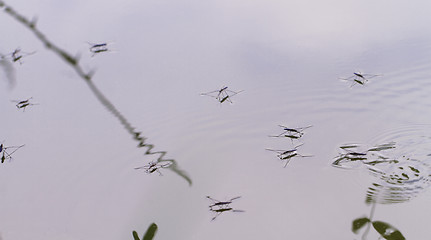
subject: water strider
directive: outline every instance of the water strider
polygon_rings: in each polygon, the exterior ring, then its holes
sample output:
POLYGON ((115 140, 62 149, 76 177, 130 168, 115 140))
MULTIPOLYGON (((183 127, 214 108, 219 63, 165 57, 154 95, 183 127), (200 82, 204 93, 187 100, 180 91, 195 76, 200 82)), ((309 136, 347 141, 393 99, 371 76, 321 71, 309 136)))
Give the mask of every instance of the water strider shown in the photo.
POLYGON ((18 109, 23 109, 21 110, 25 111, 26 107, 36 105, 38 105, 38 103, 32 103, 29 101, 33 98, 31 97, 25 100, 12 100, 12 102, 15 102, 18 109))
POLYGON ((1 163, 3 163, 7 160, 12 160, 12 156, 11 155, 16 152, 19 148, 23 147, 25 145, 15 146, 5 146, 3 143, 1 144, 0 145, 1 163), (9 149, 13 150, 10 152, 6 151, 9 149))
POLYGON ((354 72, 353 75, 347 78, 338 78, 344 81, 351 81, 352 83, 350 87, 352 87, 356 84, 364 85, 365 83, 369 81, 369 79, 379 76, 381 75, 375 74, 365 74, 358 72, 354 72))
POLYGON ((296 146, 292 149, 286 150, 279 150, 269 149, 267 148, 266 150, 275 152, 277 153, 277 157, 282 161, 286 161, 284 166, 285 168, 290 161, 292 159, 295 157, 312 157, 312 155, 303 155, 298 153, 298 148, 304 144, 301 144, 296 146))
POLYGON ((213 216, 212 221, 216 219, 218 216, 224 212, 244 212, 244 210, 238 210, 234 209, 229 205, 235 200, 241 198, 241 196, 235 197, 227 201, 220 201, 213 198, 209 196, 205 197, 213 202, 212 203, 209 207, 211 212, 215 213, 214 218, 213 216))
POLYGON ((27 55, 32 55, 36 53, 36 51, 28 53, 26 52, 21 52, 23 51, 19 48, 16 48, 14 51, 4 56, 1 56, 1 58, 5 58, 13 60, 11 61, 14 62, 19 62, 21 65, 22 63, 21 59, 24 57, 29 56, 27 55))
POLYGON ((92 54, 92 57, 99 53, 111 51, 108 48, 108 43, 105 42, 101 43, 93 43, 87 42, 90 46, 90 48, 89 49, 92 54))
POLYGON ((283 132, 277 135, 272 135, 269 137, 285 137, 291 139, 292 141, 301 138, 304 134, 304 130, 309 128, 313 126, 310 125, 305 127, 291 128, 282 125, 278 125, 283 129, 283 132))
POLYGON ((136 167, 135 169, 139 170, 140 169, 144 169, 146 173, 150 174, 156 172, 158 172, 161 177, 163 175, 160 171, 159 169, 168 167, 172 164, 171 163, 167 163, 163 164, 159 162, 155 161, 153 161, 148 164, 141 167, 136 167))
POLYGON ((227 86, 225 86, 220 89, 212 91, 205 93, 201 93, 202 96, 209 96, 215 98, 221 103, 227 101, 231 103, 233 103, 230 98, 235 95, 236 95, 241 92, 242 92, 242 90, 237 92, 229 90, 227 86))

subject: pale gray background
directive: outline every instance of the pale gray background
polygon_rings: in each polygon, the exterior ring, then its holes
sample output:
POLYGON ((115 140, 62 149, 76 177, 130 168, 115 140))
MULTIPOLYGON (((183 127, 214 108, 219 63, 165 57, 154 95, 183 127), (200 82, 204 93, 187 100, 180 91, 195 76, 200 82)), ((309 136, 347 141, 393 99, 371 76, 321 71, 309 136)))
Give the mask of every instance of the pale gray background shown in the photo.
MULTIPOLYGON (((192 186, 173 172, 164 168, 162 177, 133 169, 157 158, 145 155, 115 118, 98 102, 86 85, 69 66, 48 50, 25 28, 2 11, 0 15, 1 53, 8 53, 19 47, 25 52, 38 51, 34 55, 23 58, 23 65, 15 64, 18 84, 10 91, 6 81, 0 81, 0 140, 7 145, 27 144, 14 154, 12 162, 0 165, 0 232, 3 240, 26 239, 109 240, 132 239, 131 231, 137 230, 141 236, 152 221, 160 226, 155 239, 209 240, 214 239, 359 239, 350 231, 353 219, 369 214, 370 207, 364 204, 366 190, 372 180, 366 173, 332 168, 330 164, 340 144, 395 139, 397 129, 414 139, 422 129, 429 133, 431 124, 431 62, 431 1, 344 1, 286 1, 250 0, 246 1, 90 0, 71 1, 41 0, 15 0, 6 2, 29 18, 38 17, 38 28, 54 42, 72 54, 79 54, 84 68, 97 70, 93 81, 157 150, 166 151, 193 180, 192 186), (293 159, 287 168, 266 148, 289 148, 290 140, 269 138, 268 135, 279 133, 278 123, 294 126, 314 125, 305 134, 301 151, 315 157, 293 159), (212 223, 206 195, 223 200, 242 195, 232 206, 247 212, 222 214, 212 223), (220 104, 214 99, 199 94, 226 86, 231 90, 245 90, 231 99, 235 104, 220 104), (383 75, 362 86, 339 81, 339 77, 347 77, 356 71, 383 75), (100 54, 92 58, 87 42, 109 42, 112 52, 100 54), (20 112, 10 100, 30 98, 38 104, 20 112)), ((431 194, 427 191, 408 203, 376 206, 376 219, 386 221, 399 228, 408 239, 425 239, 430 236, 429 223, 431 194)), ((370 233, 370 239, 378 239, 370 233)))

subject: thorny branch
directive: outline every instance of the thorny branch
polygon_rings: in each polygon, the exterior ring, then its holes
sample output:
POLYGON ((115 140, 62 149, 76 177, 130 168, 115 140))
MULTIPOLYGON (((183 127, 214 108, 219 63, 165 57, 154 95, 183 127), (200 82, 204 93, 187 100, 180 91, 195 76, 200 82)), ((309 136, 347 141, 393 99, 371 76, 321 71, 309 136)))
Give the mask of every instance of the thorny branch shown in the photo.
POLYGON ((103 94, 95 85, 92 81, 93 72, 86 73, 81 66, 78 58, 73 56, 50 41, 40 30, 36 28, 36 20, 31 21, 14 10, 10 6, 6 5, 4 1, 0 0, 0 8, 4 7, 4 11, 16 20, 28 28, 45 46, 47 48, 57 54, 62 59, 68 63, 75 71, 87 84, 92 92, 105 108, 113 114, 120 122, 127 131, 128 133, 132 135, 134 140, 138 141, 138 147, 147 147, 146 155, 155 154, 160 154, 157 160, 159 162, 168 162, 172 163, 167 167, 182 177, 191 185, 192 182, 189 176, 183 171, 179 169, 175 160, 171 159, 163 159, 167 152, 163 151, 152 152, 154 145, 145 143, 145 138, 141 136, 141 132, 137 132, 127 120, 116 108, 103 94))

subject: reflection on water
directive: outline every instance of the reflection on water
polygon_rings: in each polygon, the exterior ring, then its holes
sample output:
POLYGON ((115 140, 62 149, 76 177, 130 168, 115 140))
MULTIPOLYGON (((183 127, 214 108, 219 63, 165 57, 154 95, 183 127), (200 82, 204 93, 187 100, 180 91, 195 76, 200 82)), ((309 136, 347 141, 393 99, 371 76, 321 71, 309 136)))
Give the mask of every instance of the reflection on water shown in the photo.
POLYGON ((372 205, 371 211, 369 217, 355 219, 352 224, 352 232, 357 233, 363 226, 367 225, 367 229, 363 233, 362 239, 366 239, 368 233, 371 225, 384 239, 405 239, 399 230, 387 223, 379 221, 372 221, 374 213, 377 204, 389 204, 400 203, 409 201, 423 192, 430 186, 431 182, 430 150, 431 138, 429 125, 415 125, 404 128, 390 131, 377 137, 374 141, 391 141, 387 143, 379 144, 369 147, 364 144, 347 144, 339 147, 340 151, 339 155, 334 158, 332 165, 344 169, 361 169, 366 171, 374 178, 366 193, 366 198, 365 202, 372 205))
MULTIPOLYGON (((86 82, 92 91, 102 104, 118 119, 119 119, 124 128, 131 134, 134 140, 138 141, 138 147, 147 148, 145 155, 151 155, 155 154, 159 155, 157 162, 152 168, 150 166, 150 173, 152 173, 158 169, 164 167, 168 168, 183 178, 191 185, 192 183, 191 179, 186 172, 180 169, 177 164, 175 160, 171 159, 163 159, 167 152, 163 151, 153 151, 154 145, 152 144, 145 143, 146 138, 140 135, 143 133, 135 131, 135 129, 128 121, 115 107, 99 90, 90 79, 86 82)), ((142 169, 139 167, 135 169, 142 169)))
MULTIPOLYGON (((166 163, 157 166, 165 166, 186 180, 191 186, 192 182, 191 179, 183 170, 179 169, 175 160, 171 159, 164 159, 166 152, 162 151, 153 152, 154 145, 145 143, 145 138, 141 136, 142 133, 135 130, 129 122, 116 108, 109 100, 95 85, 92 80, 93 72, 85 72, 79 63, 79 59, 73 56, 50 41, 36 26, 36 21, 30 21, 25 17, 21 15, 9 6, 0 1, 0 6, 5 7, 4 11, 28 28, 29 30, 33 32, 40 41, 45 44, 45 47, 59 55, 62 59, 66 61, 87 84, 93 93, 106 109, 112 113, 120 122, 127 131, 132 136, 134 140, 138 141, 138 147, 146 147, 147 149, 145 153, 147 155, 158 154, 159 156, 157 160, 160 164, 162 162, 166 163)), ((89 49, 95 54, 101 52, 107 51, 106 43, 98 44, 89 49)), ((17 61, 21 59, 20 50, 16 49, 12 55, 14 61, 17 61)), ((24 109, 30 105, 29 99, 21 101, 21 105, 16 106, 24 109)), ((159 169, 154 167, 151 173, 159 169)))
POLYGON ((332 165, 336 167, 344 168, 349 169, 356 168, 366 165, 364 166, 370 167, 380 163, 396 161, 398 160, 390 159, 382 153, 386 150, 395 148, 395 142, 390 143, 382 144, 367 148, 365 145, 357 144, 349 144, 343 145, 339 147, 341 151, 337 157, 333 161, 332 165))
POLYGON ((373 186, 370 187, 367 193, 367 203, 374 202, 385 204, 390 203, 404 202, 413 198, 428 188, 431 181, 431 159, 430 155, 431 151, 431 129, 430 125, 410 125, 405 127, 389 131, 381 134, 375 137, 374 142, 379 141, 396 141, 396 148, 392 149, 386 153, 388 158, 393 160, 385 163, 376 165, 368 170, 375 179, 373 186))
POLYGON ((422 160, 409 158, 404 154, 400 156, 395 142, 391 142, 370 147, 365 150, 363 145, 355 144, 344 145, 340 147, 341 152, 333 161, 333 166, 348 169, 364 167, 374 178, 374 182, 368 190, 367 194, 366 203, 372 203, 376 202, 382 204, 404 202, 409 200, 427 188, 431 182, 431 168, 427 163, 422 160))
POLYGON ((393 161, 383 165, 380 165, 374 168, 370 168, 370 171, 378 180, 373 183, 371 187, 368 188, 366 202, 371 203, 375 202, 383 204, 405 202, 413 198, 428 188, 431 182, 431 169, 429 165, 419 160, 406 158, 403 158, 397 162, 393 161))

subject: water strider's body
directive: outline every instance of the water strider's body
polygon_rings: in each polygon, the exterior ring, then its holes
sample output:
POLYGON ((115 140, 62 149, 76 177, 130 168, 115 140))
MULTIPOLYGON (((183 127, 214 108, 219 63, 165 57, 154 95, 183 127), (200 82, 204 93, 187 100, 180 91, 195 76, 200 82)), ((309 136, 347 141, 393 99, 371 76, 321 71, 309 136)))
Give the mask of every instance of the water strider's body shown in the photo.
POLYGON ((236 91, 234 91, 228 90, 228 87, 226 86, 220 89, 205 93, 200 94, 202 95, 209 96, 215 98, 221 103, 228 101, 228 102, 232 103, 231 98, 233 96, 243 91, 234 92, 236 91))
POLYGON ((163 175, 160 171, 159 169, 168 167, 172 164, 170 163, 161 164, 160 162, 154 161, 149 163, 148 164, 141 167, 137 167, 134 169, 144 169, 146 173, 150 174, 156 172, 158 172, 161 177, 163 175))
POLYGON ((230 211, 233 212, 245 212, 242 210, 236 210, 229 206, 235 200, 239 198, 241 198, 241 196, 235 197, 227 201, 219 201, 210 197, 210 196, 205 197, 213 202, 213 204, 209 206, 210 210, 210 211, 215 213, 215 215, 212 219, 212 221, 216 219, 221 213, 230 211))

